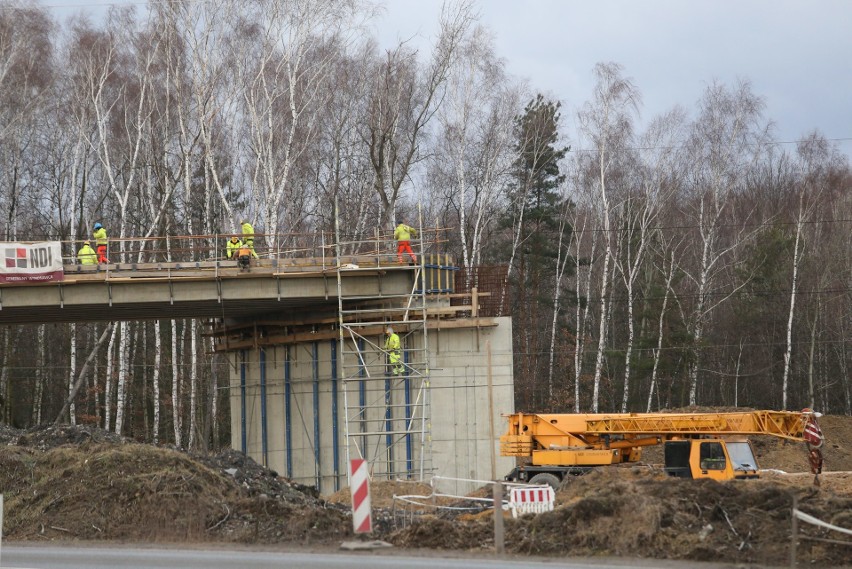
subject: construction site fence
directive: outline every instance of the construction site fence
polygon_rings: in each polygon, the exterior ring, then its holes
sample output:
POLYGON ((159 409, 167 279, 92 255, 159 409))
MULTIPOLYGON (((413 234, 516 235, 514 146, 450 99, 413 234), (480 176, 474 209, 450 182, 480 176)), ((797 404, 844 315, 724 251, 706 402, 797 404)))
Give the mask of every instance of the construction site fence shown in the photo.
MULTIPOLYGON (((355 238, 342 235, 339 243, 335 241, 333 232, 254 234, 253 248, 260 259, 312 258, 324 267, 332 267, 350 262, 346 257, 381 261, 397 258, 397 244, 391 230, 375 230, 373 235, 355 238)), ((204 235, 174 235, 147 237, 133 237, 109 238, 107 256, 111 263, 180 263, 223 260, 227 259, 228 243, 234 234, 242 240, 242 234, 227 233, 204 235)), ((431 253, 444 253, 449 228, 425 228, 411 243, 413 249, 431 253)), ((65 264, 78 264, 77 254, 87 239, 61 240, 63 260, 65 264)), ((93 249, 97 247, 95 239, 88 239, 93 249)))
MULTIPOLYGON (((500 501, 500 510, 514 511, 517 507, 510 497, 514 491, 522 489, 532 491, 538 490, 549 491, 553 496, 553 489, 546 485, 532 485, 524 483, 515 483, 504 481, 468 479, 438 476, 433 476, 430 480, 431 493, 427 494, 394 494, 392 510, 395 527, 406 527, 424 515, 429 515, 439 511, 456 514, 481 512, 495 509, 494 488, 497 483, 505 490, 500 501), (448 483, 457 488, 464 488, 463 492, 447 492, 440 489, 448 483)), ((531 510, 524 513, 539 513, 531 510)), ((552 500, 549 510, 553 509, 552 500)))
POLYGON ((791 514, 791 522, 792 526, 791 531, 790 558, 789 567, 792 569, 798 568, 798 557, 797 550, 799 541, 806 540, 844 546, 848 547, 852 552, 852 528, 845 528, 828 523, 817 518, 802 511, 798 507, 798 498, 794 496, 793 501, 793 506, 791 514), (815 527, 820 528, 830 535, 836 536, 840 538, 832 537, 816 537, 803 534, 799 531, 799 522, 809 524, 815 527))

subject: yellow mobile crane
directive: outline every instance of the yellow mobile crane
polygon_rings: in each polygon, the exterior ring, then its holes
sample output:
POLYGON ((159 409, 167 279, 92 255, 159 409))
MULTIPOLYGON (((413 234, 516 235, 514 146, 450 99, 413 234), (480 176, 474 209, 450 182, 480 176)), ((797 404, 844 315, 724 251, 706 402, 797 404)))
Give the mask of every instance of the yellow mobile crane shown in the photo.
POLYGON ((825 440, 817 422, 817 414, 808 408, 800 412, 756 411, 724 413, 591 414, 538 414, 516 413, 508 415, 508 432, 500 438, 501 455, 519 457, 522 463, 506 476, 506 480, 558 486, 567 475, 583 475, 598 466, 640 462, 642 447, 664 444, 665 472, 675 477, 723 480, 757 478, 759 468, 747 435, 767 435, 806 443, 812 472, 817 476, 822 468, 821 448, 825 440))

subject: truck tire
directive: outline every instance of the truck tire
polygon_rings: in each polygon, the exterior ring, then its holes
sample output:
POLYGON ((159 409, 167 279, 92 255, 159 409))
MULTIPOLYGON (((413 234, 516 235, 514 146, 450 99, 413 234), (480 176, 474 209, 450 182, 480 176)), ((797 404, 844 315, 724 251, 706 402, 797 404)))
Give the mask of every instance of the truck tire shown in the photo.
POLYGON ((536 484, 541 485, 546 484, 552 487, 554 491, 558 490, 561 485, 561 481, 556 475, 549 473, 540 473, 533 476, 529 481, 530 484, 536 484))

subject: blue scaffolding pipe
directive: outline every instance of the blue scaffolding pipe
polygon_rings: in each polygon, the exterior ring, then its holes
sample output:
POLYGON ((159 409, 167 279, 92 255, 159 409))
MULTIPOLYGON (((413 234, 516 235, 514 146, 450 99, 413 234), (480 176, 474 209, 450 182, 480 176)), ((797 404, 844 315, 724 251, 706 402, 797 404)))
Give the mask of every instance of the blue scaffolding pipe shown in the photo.
POLYGON ((313 386, 313 406, 314 428, 314 446, 315 468, 315 481, 317 490, 321 492, 321 477, 320 442, 319 391, 318 343, 319 342, 312 342, 312 364, 313 386))
POLYGON ((337 356, 337 340, 330 340, 331 362, 331 374, 332 378, 331 382, 332 427, 332 443, 333 461, 334 483, 334 490, 337 491, 341 488, 339 479, 340 471, 339 427, 338 420, 338 381, 337 356))
POLYGON ((262 462, 264 467, 268 467, 268 435, 267 426, 266 371, 266 365, 265 350, 260 348, 259 353, 260 381, 261 424, 262 462))
POLYGON ((393 460, 393 436, 392 432, 393 428, 392 421, 393 417, 391 408, 392 400, 391 396, 392 382, 389 369, 386 365, 385 378, 385 399, 386 409, 385 413, 386 425, 386 458, 388 465, 388 474, 394 475, 393 460))
POLYGON ((293 479, 292 430, 291 403, 291 372, 290 347, 288 344, 285 348, 284 377, 284 395, 285 417, 285 439, 286 461, 286 467, 287 477, 293 479))
POLYGON ((240 353, 241 357, 240 370, 240 393, 241 415, 240 419, 241 423, 241 451, 243 454, 247 454, 247 442, 246 419, 246 351, 243 349, 240 353))
POLYGON ((410 376, 408 372, 409 354, 407 350, 403 350, 403 356, 406 372, 404 379, 405 418, 405 424, 407 433, 405 436, 406 456, 407 472, 409 478, 411 478, 413 470, 412 441, 411 428, 412 412, 411 403, 410 376))

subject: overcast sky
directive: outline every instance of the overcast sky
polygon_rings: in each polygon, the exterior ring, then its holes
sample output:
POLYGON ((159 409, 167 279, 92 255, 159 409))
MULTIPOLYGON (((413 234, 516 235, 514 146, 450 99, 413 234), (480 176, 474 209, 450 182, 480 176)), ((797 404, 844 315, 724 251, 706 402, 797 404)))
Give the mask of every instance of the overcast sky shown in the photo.
MULTIPOLYGON (((528 79, 530 87, 562 102, 566 118, 591 97, 594 81, 592 71, 597 62, 619 62, 643 95, 642 120, 664 112, 678 103, 692 113, 706 86, 714 80, 733 86, 738 79, 750 80, 753 92, 766 100, 765 116, 775 121, 777 141, 794 141, 814 129, 837 142, 842 152, 852 156, 852 0, 477 0, 482 23, 494 33, 497 54, 505 59, 509 73, 528 79)), ((378 32, 385 42, 417 35, 426 41, 435 37, 442 0, 389 0, 378 32)))
MULTIPOLYGON (((852 0, 476 0, 482 23, 494 34, 496 50, 512 75, 527 79, 529 87, 563 103, 563 116, 570 119, 581 105, 590 98, 594 82, 592 71, 597 62, 619 62, 643 95, 643 121, 679 104, 692 114, 706 86, 714 80, 732 86, 739 78, 751 81, 753 92, 766 100, 765 116, 776 123, 776 141, 795 141, 814 129, 836 142, 842 152, 852 155, 852 0)), ((376 34, 387 47, 398 39, 414 38, 426 50, 435 36, 443 0, 384 0, 385 12, 376 23, 376 34)), ((111 3, 145 5, 144 0, 42 0, 62 20, 74 11, 98 12, 111 3)))

